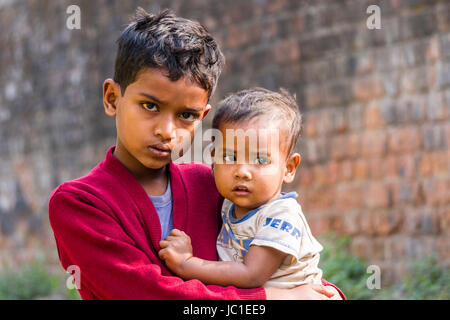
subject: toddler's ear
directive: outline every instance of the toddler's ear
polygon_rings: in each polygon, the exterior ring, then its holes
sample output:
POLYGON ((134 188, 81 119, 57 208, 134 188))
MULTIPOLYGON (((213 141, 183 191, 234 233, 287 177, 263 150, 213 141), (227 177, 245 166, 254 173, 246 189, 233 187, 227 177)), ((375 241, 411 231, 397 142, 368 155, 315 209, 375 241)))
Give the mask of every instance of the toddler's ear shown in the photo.
POLYGON ((292 182, 294 180, 296 171, 301 161, 301 157, 299 153, 294 153, 287 159, 286 163, 285 174, 283 179, 283 183, 288 184, 292 182))
POLYGON ((105 112, 107 115, 112 117, 116 116, 117 109, 116 106, 118 98, 121 94, 120 89, 120 87, 114 80, 110 79, 106 79, 103 84, 103 101, 105 112))

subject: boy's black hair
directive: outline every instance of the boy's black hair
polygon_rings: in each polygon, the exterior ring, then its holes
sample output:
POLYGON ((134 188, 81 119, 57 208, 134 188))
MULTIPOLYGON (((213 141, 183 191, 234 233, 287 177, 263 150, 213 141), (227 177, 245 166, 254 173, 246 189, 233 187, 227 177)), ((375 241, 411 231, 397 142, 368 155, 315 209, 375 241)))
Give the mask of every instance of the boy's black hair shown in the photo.
POLYGON ((224 63, 224 57, 216 41, 200 23, 179 17, 167 9, 157 14, 147 13, 143 8, 138 8, 135 16, 131 23, 126 27, 117 41, 118 46, 115 64, 114 81, 120 85, 122 94, 124 93, 127 86, 135 81, 139 72, 145 68, 158 68, 165 72, 168 78, 175 82, 183 76, 198 84, 208 92, 208 99, 214 91, 224 63))
POLYGON ((281 120, 290 135, 286 138, 290 142, 287 155, 291 155, 294 151, 301 132, 302 122, 302 118, 295 96, 291 95, 287 90, 280 88, 280 92, 276 92, 262 88, 256 87, 234 93, 228 96, 220 102, 213 118, 212 127, 219 130, 221 124, 226 123, 238 123, 248 121, 263 116, 269 121, 277 120, 281 120))

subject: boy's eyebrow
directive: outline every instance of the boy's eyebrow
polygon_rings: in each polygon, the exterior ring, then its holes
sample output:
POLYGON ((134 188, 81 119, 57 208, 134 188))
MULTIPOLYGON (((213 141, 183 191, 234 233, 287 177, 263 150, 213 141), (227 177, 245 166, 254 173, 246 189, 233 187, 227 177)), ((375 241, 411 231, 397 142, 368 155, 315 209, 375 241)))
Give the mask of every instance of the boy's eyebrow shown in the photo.
MULTIPOLYGON (((139 94, 153 100, 158 103, 161 104, 165 104, 167 103, 149 94, 141 92, 139 94)), ((194 112, 196 112, 202 111, 202 108, 190 107, 188 107, 184 109, 187 111, 194 112)))
POLYGON ((140 94, 139 92, 139 94, 155 101, 158 103, 162 104, 166 104, 164 102, 157 98, 153 96, 146 93, 141 92, 140 94))

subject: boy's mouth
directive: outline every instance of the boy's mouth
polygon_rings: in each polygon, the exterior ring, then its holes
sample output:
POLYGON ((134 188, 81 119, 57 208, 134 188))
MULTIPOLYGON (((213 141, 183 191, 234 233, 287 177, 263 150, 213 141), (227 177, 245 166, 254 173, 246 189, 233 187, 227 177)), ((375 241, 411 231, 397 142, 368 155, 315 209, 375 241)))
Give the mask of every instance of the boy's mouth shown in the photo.
POLYGON ((172 150, 171 149, 169 146, 162 144, 156 144, 158 145, 148 146, 148 148, 152 153, 158 157, 163 157, 161 158, 167 157, 170 155, 172 150))

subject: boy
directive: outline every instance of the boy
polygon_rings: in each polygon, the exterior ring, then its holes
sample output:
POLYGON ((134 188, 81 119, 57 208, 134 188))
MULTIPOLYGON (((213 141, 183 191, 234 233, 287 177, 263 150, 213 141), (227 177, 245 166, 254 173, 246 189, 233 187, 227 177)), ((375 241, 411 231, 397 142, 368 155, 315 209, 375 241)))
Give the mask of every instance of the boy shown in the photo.
POLYGON ((297 194, 293 192, 287 194, 281 193, 282 184, 292 182, 297 168, 300 162, 300 155, 293 150, 300 134, 301 118, 295 99, 284 90, 279 93, 260 88, 255 88, 232 94, 221 102, 213 120, 213 128, 220 130, 224 143, 216 143, 213 167, 215 182, 218 190, 225 199, 222 209, 223 226, 217 241, 217 248, 221 262, 210 262, 192 256, 189 238, 185 233, 175 231, 161 243, 160 257, 164 259, 169 268, 184 279, 198 279, 205 283, 225 286, 232 285, 243 288, 265 287, 290 288, 307 283, 321 283, 322 271, 318 268, 319 256, 322 247, 312 235, 300 206, 295 199, 297 194), (254 132, 253 144, 249 137, 239 145, 237 129, 249 135, 254 132), (235 136, 228 133, 235 132, 235 136))
POLYGON ((202 259, 217 260, 215 243, 220 223, 217 214, 223 201, 215 188, 210 169, 202 164, 176 164, 171 161, 171 154, 178 142, 175 133, 179 129, 190 132, 191 136, 210 109, 208 101, 215 88, 224 60, 217 43, 199 23, 178 17, 167 11, 154 15, 139 9, 133 22, 122 32, 117 42, 118 46, 113 79, 107 79, 103 86, 103 102, 106 114, 115 118, 117 134, 116 145, 109 149, 105 159, 86 176, 61 184, 52 194, 49 201, 49 216, 62 266, 66 269, 73 265, 79 268, 78 290, 83 299, 244 299, 324 297, 320 292, 337 295, 337 290, 315 286, 303 286, 290 290, 240 289, 233 287, 206 286, 197 280, 186 282, 172 274, 158 257, 159 241, 173 228, 182 229, 191 236, 193 252, 202 259), (209 194, 208 199, 204 199, 203 194, 209 194), (167 194, 170 201, 166 207, 167 194))

